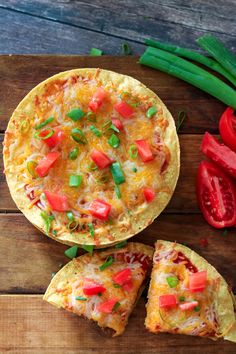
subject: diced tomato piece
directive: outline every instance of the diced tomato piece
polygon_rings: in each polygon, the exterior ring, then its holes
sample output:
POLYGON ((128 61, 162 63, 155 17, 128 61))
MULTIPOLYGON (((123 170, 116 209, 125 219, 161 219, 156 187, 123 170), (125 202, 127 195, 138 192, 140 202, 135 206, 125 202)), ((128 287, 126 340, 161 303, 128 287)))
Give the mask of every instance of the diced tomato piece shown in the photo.
POLYGON ((112 313, 113 309, 115 305, 118 301, 116 298, 113 298, 103 303, 98 306, 98 311, 105 313, 109 313, 108 314, 112 313))
POLYGON ((106 291, 105 287, 98 283, 90 279, 85 279, 83 286, 83 290, 84 294, 89 296, 94 295, 98 295, 96 294, 102 293, 106 291))
POLYGON ((154 157, 150 148, 149 143, 145 140, 136 140, 135 142, 137 146, 138 152, 143 162, 147 162, 153 160, 154 158, 154 157))
POLYGON ((106 91, 102 88, 101 87, 97 89, 97 90, 92 97, 91 101, 89 103, 89 108, 94 112, 96 112, 101 106, 104 101, 107 97, 107 95, 106 91))
POLYGON ((126 268, 116 273, 112 278, 115 283, 121 286, 122 286, 127 283, 131 281, 132 273, 130 268, 126 268))
POLYGON ((61 212, 70 210, 69 209, 68 200, 66 196, 51 192, 47 191, 44 191, 44 193, 49 204, 53 210, 61 212))
POLYGON ((95 199, 90 205, 89 210, 92 216, 104 221, 108 219, 111 208, 111 205, 102 200, 98 199, 95 199))
POLYGON ((143 189, 143 193, 145 198, 147 202, 148 203, 152 202, 154 200, 155 196, 155 191, 151 188, 146 187, 146 188, 143 189))
POLYGON ((133 283, 132 279, 126 282, 122 286, 123 289, 128 292, 132 291, 133 287, 133 283))
POLYGON ((220 134, 222 139, 224 143, 228 146, 234 151, 236 152, 236 114, 234 113, 234 109, 230 107, 228 107, 223 113, 220 119, 219 126, 220 134))
POLYGON ((112 123, 117 129, 122 130, 123 130, 123 126, 122 122, 118 119, 116 118, 112 118, 112 123))
POLYGON ((181 310, 190 310, 195 308, 199 304, 198 301, 193 301, 189 302, 181 303, 179 306, 181 310))
POLYGON ((59 157, 60 155, 60 153, 58 152, 50 152, 41 160, 40 160, 38 165, 35 169, 35 170, 40 177, 43 177, 47 175, 49 170, 53 165, 59 157))
POLYGON ((104 153, 94 148, 90 156, 99 169, 102 169, 110 165, 113 161, 104 153))
MULTIPOLYGON (((50 147, 52 148, 59 144, 65 137, 65 133, 61 130, 59 128, 55 128, 54 131, 54 133, 49 138, 42 140, 44 142, 50 147)), ((40 137, 44 137, 48 135, 50 132, 49 128, 44 130, 43 129, 39 135, 40 137)))
POLYGON ((205 271, 201 271, 196 273, 190 274, 189 279, 189 288, 191 292, 200 292, 204 290, 206 286, 207 276, 207 272, 205 271))
POLYGON ((175 295, 171 294, 167 294, 169 295, 163 295, 159 296, 159 307, 162 308, 171 308, 176 307, 177 303, 177 299, 175 295))
POLYGON ((128 104, 124 101, 122 101, 120 102, 115 104, 114 107, 114 108, 123 118, 128 119, 132 117, 134 113, 134 109, 128 104))

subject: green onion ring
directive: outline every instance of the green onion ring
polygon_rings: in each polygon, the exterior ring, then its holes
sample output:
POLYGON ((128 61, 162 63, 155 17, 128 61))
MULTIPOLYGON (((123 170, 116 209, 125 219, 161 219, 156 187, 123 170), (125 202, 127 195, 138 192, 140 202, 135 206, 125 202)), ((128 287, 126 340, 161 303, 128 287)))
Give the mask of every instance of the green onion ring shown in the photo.
POLYGON ((42 131, 38 131, 34 134, 34 138, 41 140, 45 140, 49 138, 54 134, 54 130, 51 128, 46 129, 50 131, 49 132, 46 136, 43 137, 39 135, 43 132, 42 131))

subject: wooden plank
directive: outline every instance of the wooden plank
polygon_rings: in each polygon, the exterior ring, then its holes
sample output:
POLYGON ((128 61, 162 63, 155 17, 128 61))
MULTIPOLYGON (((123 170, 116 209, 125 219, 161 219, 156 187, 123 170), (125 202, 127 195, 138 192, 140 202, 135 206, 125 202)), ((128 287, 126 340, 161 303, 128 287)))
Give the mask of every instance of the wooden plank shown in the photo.
MULTIPOLYGON (((1 0, 0 5, 3 7, 62 23, 84 28, 109 35, 118 36, 133 40, 140 41, 149 36, 157 37, 165 41, 175 42, 184 45, 198 48, 195 42, 195 39, 206 32, 211 32, 218 35, 223 40, 231 47, 235 49, 235 43, 236 29, 234 23, 236 12, 234 0, 205 1, 201 0, 194 1, 180 0, 176 1, 164 0, 150 1, 140 0, 138 6, 134 6, 133 1, 120 1, 112 0, 108 2, 103 2, 99 0, 89 1, 78 1, 56 2, 41 0, 22 0, 24 1, 11 0, 7 2, 1 0)), ((106 46, 102 46, 103 50, 107 50, 106 46)), ((44 43, 39 45, 44 49, 44 43)))
POLYGON ((179 133, 203 133, 207 130, 216 133, 218 128, 218 120, 225 107, 221 102, 182 81, 158 71, 137 64, 137 57, 92 57, 70 56, 30 56, 0 56, 1 97, 0 104, 0 130, 2 131, 6 128, 8 120, 16 106, 29 91, 38 83, 56 73, 74 68, 85 67, 99 67, 106 69, 133 76, 142 82, 159 95, 176 119, 179 111, 184 110, 188 113, 188 117, 179 133))
POLYGON ((91 353, 108 354, 118 354, 122 353, 129 354, 162 354, 183 353, 196 354, 203 351, 206 354, 222 353, 227 354, 235 354, 235 344, 221 340, 217 342, 207 339, 188 336, 164 334, 154 335, 146 331, 144 326, 145 312, 145 304, 144 299, 141 299, 130 317, 129 322, 123 335, 115 338, 105 337, 95 325, 66 311, 56 309, 49 304, 43 301, 41 296, 28 295, 0 295, 0 309, 1 313, 0 320, 0 349, 1 353, 20 354, 87 354, 91 353))
MULTIPOLYGON (((48 238, 27 221, 22 214, 0 214, 0 234, 1 254, 5 256, 0 258, 0 293, 27 294, 32 294, 43 293, 47 287, 51 279, 52 272, 57 272, 62 264, 68 263, 68 259, 64 256, 64 252, 67 246, 58 243, 48 238)), ((158 238, 182 243, 193 249, 208 260, 226 279, 236 292, 236 260, 235 256, 236 252, 235 233, 233 229, 228 231, 227 235, 223 236, 221 230, 211 228, 199 214, 193 215, 168 215, 162 214, 155 222, 137 236, 133 237, 132 241, 143 242, 152 246, 158 238), (200 242, 201 238, 206 238, 209 246, 203 247, 200 242)))

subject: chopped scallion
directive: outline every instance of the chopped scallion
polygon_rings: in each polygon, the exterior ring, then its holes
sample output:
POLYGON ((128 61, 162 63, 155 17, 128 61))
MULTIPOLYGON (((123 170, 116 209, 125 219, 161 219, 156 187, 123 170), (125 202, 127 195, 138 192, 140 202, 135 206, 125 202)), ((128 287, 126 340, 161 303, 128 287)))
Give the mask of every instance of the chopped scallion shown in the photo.
POLYGON ((91 48, 90 53, 88 53, 92 56, 102 56, 103 52, 103 51, 97 48, 91 48))
POLYGON ((113 147, 114 148, 118 148, 120 144, 120 139, 114 134, 112 134, 108 141, 109 145, 113 147))
POLYGON ((113 307, 112 311, 116 311, 120 306, 121 305, 120 302, 116 302, 113 307))
POLYGON ((112 176, 114 180, 115 184, 119 185, 125 182, 125 177, 123 171, 119 162, 115 162, 113 163, 112 163, 110 168, 112 176))
POLYGON ((184 296, 180 296, 179 299, 180 302, 184 302, 185 301, 185 297, 184 296))
POLYGON ((71 221, 75 220, 74 219, 74 216, 72 212, 70 211, 69 210, 66 214, 68 219, 71 221))
POLYGON ((133 159, 137 158, 138 154, 138 150, 136 145, 132 145, 130 146, 128 151, 131 158, 133 159))
POLYGON ((75 108, 73 109, 66 114, 68 118, 69 117, 71 119, 75 122, 77 122, 79 120, 84 117, 85 113, 79 108, 75 108))
POLYGON ((50 123, 54 120, 54 117, 50 117, 38 125, 36 126, 35 127, 36 130, 38 130, 44 127, 50 123))
POLYGON ((129 42, 124 42, 122 45, 122 54, 125 55, 131 55, 132 53, 132 51, 129 44, 127 43, 129 42))
POLYGON ((83 131, 77 128, 73 128, 75 129, 72 129, 71 134, 72 139, 78 143, 84 144, 84 146, 87 142, 87 140, 83 132, 81 132, 83 131))
POLYGON ((70 175, 69 180, 69 186, 72 187, 79 187, 81 185, 82 181, 82 176, 80 175, 70 175))
POLYGON ((121 194, 120 189, 118 185, 115 185, 115 190, 117 198, 120 199, 121 198, 121 194))
POLYGON ((111 129, 118 133, 121 131, 113 124, 112 123, 109 129, 111 129))
POLYGON ((91 236, 94 237, 95 236, 95 232, 94 227, 92 223, 88 223, 88 225, 90 232, 91 236))
POLYGON ((35 169, 36 169, 37 165, 38 165, 37 162, 36 162, 32 160, 31 160, 27 162, 27 169, 30 174, 33 178, 37 178, 38 176, 38 175, 35 169))
POLYGON ((194 310, 195 312, 199 312, 200 310, 200 306, 196 306, 195 308, 194 306, 194 310))
POLYGON ((79 149, 77 147, 72 150, 71 151, 69 154, 69 159, 71 160, 75 160, 78 156, 79 149))
POLYGON ((45 221, 46 231, 47 235, 49 233, 51 226, 52 219, 53 221, 54 219, 54 215, 49 215, 44 211, 43 210, 40 214, 44 221, 45 221))
POLYGON ((21 134, 23 134, 27 133, 30 127, 29 121, 27 120, 23 120, 20 125, 20 130, 21 134))
POLYGON ((136 173, 137 172, 137 168, 135 166, 134 168, 133 166, 132 171, 136 173))
POLYGON ((166 278, 166 280, 170 288, 173 288, 177 286, 179 282, 178 278, 175 276, 170 276, 166 278))
POLYGON ((67 225, 68 230, 70 231, 74 231, 78 226, 78 224, 79 224, 77 220, 74 219, 70 221, 67 225))
POLYGON ((127 241, 123 241, 115 245, 115 248, 119 248, 117 249, 122 248, 127 245, 127 241))
POLYGON ((92 245, 83 245, 82 248, 86 251, 91 254, 93 253, 94 246, 92 245))
POLYGON ((71 247, 64 252, 65 256, 66 256, 71 259, 75 258, 77 255, 78 250, 78 246, 73 246, 71 247))
POLYGON ((113 264, 114 260, 115 259, 111 256, 108 256, 105 262, 99 267, 100 271, 102 271, 112 264, 113 264))
POLYGON ((88 299, 82 296, 76 296, 75 298, 76 300, 85 301, 88 299))
POLYGON ((102 133, 94 126, 92 125, 91 124, 90 129, 93 133, 95 136, 100 137, 102 136, 102 133))
POLYGON ((48 128, 47 129, 48 133, 44 136, 40 135, 42 132, 43 131, 39 131, 35 132, 34 137, 35 138, 41 140, 45 140, 49 138, 54 134, 54 130, 50 127, 48 128))
POLYGON ((151 117, 157 113, 157 108, 153 106, 151 107, 147 110, 146 115, 148 118, 153 118, 151 117))
POLYGON ((89 111, 86 116, 87 116, 87 119, 92 122, 96 122, 97 121, 96 116, 94 112, 89 111))

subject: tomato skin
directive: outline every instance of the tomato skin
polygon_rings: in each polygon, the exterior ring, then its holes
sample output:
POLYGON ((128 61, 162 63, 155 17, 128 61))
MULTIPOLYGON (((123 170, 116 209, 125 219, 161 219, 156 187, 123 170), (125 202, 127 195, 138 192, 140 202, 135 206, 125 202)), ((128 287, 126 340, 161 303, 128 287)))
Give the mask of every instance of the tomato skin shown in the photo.
POLYGON ((130 283, 132 275, 131 270, 130 268, 126 268, 122 270, 113 275, 113 277, 112 278, 115 283, 121 286, 122 286, 127 283, 130 283))
POLYGON ((179 306, 181 310, 185 311, 186 310, 190 310, 195 308, 199 304, 198 301, 193 301, 191 302, 181 303, 179 306))
POLYGON ((97 89, 97 90, 92 97, 91 101, 89 103, 89 108, 94 112, 96 112, 101 106, 104 101, 107 97, 107 95, 106 91, 102 88, 101 87, 97 89))
POLYGON ((38 165, 35 169, 35 170, 40 177, 43 177, 47 175, 49 171, 49 170, 54 164, 58 158, 59 158, 60 154, 59 152, 50 152, 41 160, 40 160, 38 165))
POLYGON ((49 204, 53 210, 61 212, 68 211, 69 209, 68 201, 66 196, 51 192, 47 191, 44 191, 44 193, 49 204))
POLYGON ((155 196, 155 191, 151 188, 146 187, 146 188, 143 189, 143 193, 145 198, 147 202, 148 203, 152 202, 154 200, 155 196))
POLYGON ((100 294, 98 293, 102 293, 107 290, 100 284, 90 279, 85 279, 83 287, 83 293, 86 295, 90 296, 100 294))
POLYGON ((205 271, 201 271, 196 273, 190 274, 189 279, 189 290, 192 292, 201 292, 205 289, 206 285, 207 277, 207 272, 205 271))
POLYGON ((154 159, 154 157, 151 150, 149 145, 147 141, 143 139, 139 139, 141 140, 136 140, 135 143, 137 147, 139 155, 143 162, 148 162, 154 159))
POLYGON ((160 295, 159 298, 159 307, 162 308, 168 308, 166 309, 176 307, 177 303, 177 300, 176 296, 172 294, 167 294, 169 295, 160 295))
MULTIPOLYGON (((52 148, 58 145, 65 137, 65 133, 61 130, 57 128, 55 128, 52 136, 48 138, 43 140, 43 142, 47 144, 50 148, 52 148)), ((47 129, 43 130, 42 130, 39 136, 42 137, 46 136, 50 131, 47 129)))
POLYGON ((117 103, 114 105, 114 109, 125 119, 128 119, 132 117, 134 113, 134 109, 128 104, 124 101, 120 101, 122 102, 117 103))
POLYGON ((228 227, 232 226, 236 224, 236 194, 234 184, 230 177, 227 175, 212 162, 202 161, 198 167, 197 180, 197 197, 199 206, 202 212, 204 217, 208 223, 212 226, 216 228, 221 228, 228 227))
POLYGON ((90 155, 91 158, 100 170, 101 169, 106 168, 108 166, 113 162, 106 154, 96 149, 93 149, 92 153, 90 155))
POLYGON ((113 298, 103 303, 98 306, 98 311, 109 314, 112 313, 113 309, 115 305, 118 301, 116 298, 113 298))
POLYGON ((119 130, 123 130, 123 126, 122 122, 118 119, 116 118, 112 118, 112 124, 119 130))
POLYGON ((111 208, 111 205, 102 200, 98 199, 95 199, 90 205, 89 210, 92 216, 104 221, 108 219, 111 208))
POLYGON ((230 148, 234 151, 236 152, 236 116, 235 116, 233 108, 229 107, 223 112, 223 113, 220 119, 219 125, 219 129, 221 137, 224 143, 230 148))
POLYGON ((235 178, 236 178, 236 153, 229 148, 229 147, 225 145, 220 143, 217 139, 210 134, 211 133, 206 132, 204 135, 201 146, 201 150, 206 156, 214 161, 218 166, 223 168, 223 170, 231 175, 235 178))

